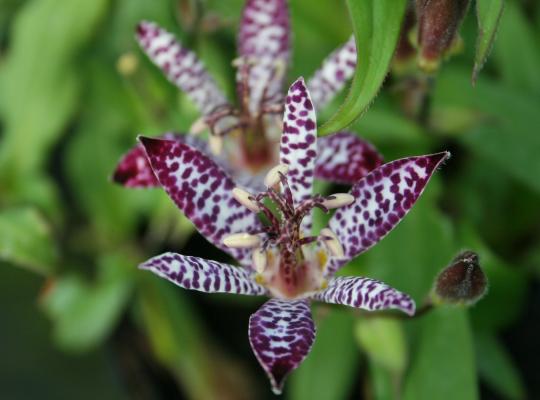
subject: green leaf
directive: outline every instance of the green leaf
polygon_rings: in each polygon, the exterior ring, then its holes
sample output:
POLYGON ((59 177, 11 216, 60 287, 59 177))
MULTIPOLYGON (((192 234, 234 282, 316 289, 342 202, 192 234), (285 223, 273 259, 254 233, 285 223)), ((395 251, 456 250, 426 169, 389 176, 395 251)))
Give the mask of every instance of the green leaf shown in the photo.
POLYGON ((404 400, 456 400, 473 400, 478 399, 478 392, 475 365, 472 333, 469 325, 466 310, 458 308, 440 307, 432 311, 419 321, 417 338, 418 342, 412 357, 410 372, 405 381, 404 400))
POLYGON ((395 400, 400 398, 399 391, 399 381, 392 372, 380 364, 372 361, 369 365, 370 380, 372 395, 367 397, 379 400, 395 400))
POLYGON ((406 0, 347 0, 349 11, 352 21, 356 42, 358 58, 355 74, 349 93, 344 103, 330 120, 321 127, 319 135, 326 135, 340 130, 351 124, 356 119, 366 110, 377 94, 388 71, 398 39, 407 2, 406 0))
POLYGON ((476 7, 478 23, 478 30, 479 30, 477 39, 475 61, 473 70, 472 81, 475 85, 479 73, 485 62, 493 45, 499 24, 500 19, 503 12, 505 2, 502 0, 476 0, 476 7))
POLYGON ((515 1, 509 1, 506 5, 504 13, 501 19, 499 31, 497 35, 497 44, 494 48, 493 54, 493 58, 504 82, 516 89, 529 93, 540 94, 540 76, 538 72, 540 69, 540 48, 533 28, 527 15, 525 15, 524 8, 515 1))
POLYGON ((38 0, 27 3, 21 10, 13 26, 12 41, 6 62, 1 71, 0 80, 0 91, 3 95, 0 104, 0 112, 5 125, 5 132, 0 152, 0 169, 3 180, 13 178, 14 173, 21 175, 39 167, 47 156, 47 152, 60 135, 77 107, 81 76, 75 67, 76 57, 89 40, 109 4, 108 0, 87 1, 83 0, 64 1, 60 0, 38 0))
POLYGON ((540 126, 540 115, 538 111, 540 104, 538 97, 482 77, 475 88, 471 89, 466 72, 450 68, 446 68, 439 76, 434 97, 434 108, 453 106, 464 107, 481 112, 487 122, 461 135, 462 142, 476 154, 502 167, 506 172, 536 191, 540 193, 540 180, 536 178, 540 175, 540 137, 531 126, 540 126))
POLYGON ((355 335, 362 348, 368 355, 373 362, 379 364, 389 371, 399 374, 403 372, 405 368, 407 360, 407 350, 403 328, 400 321, 393 319, 381 317, 369 317, 358 320, 355 329, 355 335))
POLYGON ((495 336, 493 333, 479 333, 475 335, 475 343, 478 368, 480 376, 490 387, 506 399, 515 400, 522 400, 526 397, 524 384, 517 369, 505 348, 495 336))
POLYGON ((52 237, 49 226, 39 213, 34 209, 29 207, 5 209, 0 213, 0 258, 11 263, 27 268, 35 272, 45 275, 51 274, 54 270, 58 261, 58 256, 57 249, 52 237))
POLYGON ((134 263, 131 262, 131 257, 119 253, 102 257, 99 266, 99 276, 96 282, 91 284, 85 281, 82 277, 75 275, 64 276, 53 282, 52 286, 43 298, 42 307, 53 321, 54 325, 54 338, 56 342, 62 349, 75 352, 87 351, 100 345, 115 326, 128 300, 132 285, 132 272, 134 263))
MULTIPOLYGON (((317 333, 314 347, 307 358, 296 371, 292 374, 286 387, 288 391, 288 398, 296 400, 339 399, 347 398, 356 377, 357 366, 359 359, 359 354, 353 338, 354 318, 349 311, 333 310, 328 314, 316 319, 317 333)), ((323 307, 318 310, 323 311, 323 307)))

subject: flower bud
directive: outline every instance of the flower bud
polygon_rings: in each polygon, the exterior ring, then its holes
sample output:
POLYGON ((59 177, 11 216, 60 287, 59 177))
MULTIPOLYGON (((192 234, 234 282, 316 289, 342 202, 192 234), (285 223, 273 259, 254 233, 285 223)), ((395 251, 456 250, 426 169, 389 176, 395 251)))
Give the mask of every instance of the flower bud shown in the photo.
POLYGON ((416 0, 416 9, 418 21, 419 66, 427 72, 433 72, 438 68, 441 59, 450 49, 457 36, 457 32, 462 21, 467 12, 470 0, 416 0))
POLYGON ((477 254, 471 251, 464 251, 457 256, 437 277, 434 290, 436 296, 441 302, 453 304, 472 304, 479 300, 486 292, 487 288, 487 279, 479 264, 479 259, 477 254))
POLYGON ((409 72, 412 68, 416 68, 416 49, 411 38, 411 34, 414 30, 416 22, 414 7, 411 2, 407 8, 402 25, 400 34, 394 55, 393 62, 393 68, 394 72, 399 74, 409 72))

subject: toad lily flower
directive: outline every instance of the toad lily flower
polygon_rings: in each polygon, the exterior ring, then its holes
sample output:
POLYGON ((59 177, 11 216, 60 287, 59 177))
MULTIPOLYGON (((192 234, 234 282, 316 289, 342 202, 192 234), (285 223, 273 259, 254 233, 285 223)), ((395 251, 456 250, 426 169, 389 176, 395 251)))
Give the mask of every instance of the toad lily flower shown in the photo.
MULTIPOLYGON (((198 138, 169 133, 163 138, 172 139, 196 147, 213 159, 239 183, 259 190, 264 189, 262 178, 279 157, 279 142, 282 129, 283 95, 282 89, 290 52, 290 27, 287 0, 247 0, 241 20, 238 41, 239 58, 232 63, 237 67, 238 107, 234 107, 226 98, 196 55, 176 41, 173 35, 150 22, 141 22, 137 29, 137 38, 142 48, 153 62, 162 69, 167 78, 191 99, 203 116, 192 125, 191 133, 198 133, 208 128, 210 133, 208 143, 198 138)), ((326 137, 319 140, 319 157, 316 162, 315 174, 317 178, 351 184, 382 163, 382 158, 370 144, 348 132, 340 132, 334 137, 326 137)), ((353 36, 347 42, 332 53, 308 82, 314 105, 319 109, 328 103, 354 73, 356 62, 356 49, 353 36)), ((119 163, 113 178, 116 182, 128 187, 154 187, 160 185, 151 170, 142 147, 138 146, 130 151, 119 163)))
POLYGON ((401 159, 380 166, 354 184, 349 193, 324 196, 312 193, 317 151, 316 125, 307 122, 316 120, 309 93, 303 81, 299 78, 291 87, 286 98, 279 164, 268 172, 264 180, 266 188, 258 193, 250 193, 243 188, 237 187, 229 175, 206 154, 182 142, 158 139, 140 138, 154 173, 171 198, 208 240, 237 259, 241 267, 174 253, 166 253, 146 261, 141 266, 183 288, 198 291, 270 296, 270 298, 249 320, 249 340, 256 357, 268 375, 274 392, 280 394, 286 376, 301 363, 308 354, 315 338, 315 329, 310 310, 310 302, 314 300, 369 310, 398 309, 412 316, 415 309, 414 301, 408 296, 379 281, 361 277, 334 277, 335 273, 350 260, 373 246, 394 228, 418 199, 436 168, 449 156, 448 152, 401 159), (314 207, 326 211, 336 209, 327 226, 314 236, 311 231, 311 214, 314 207))

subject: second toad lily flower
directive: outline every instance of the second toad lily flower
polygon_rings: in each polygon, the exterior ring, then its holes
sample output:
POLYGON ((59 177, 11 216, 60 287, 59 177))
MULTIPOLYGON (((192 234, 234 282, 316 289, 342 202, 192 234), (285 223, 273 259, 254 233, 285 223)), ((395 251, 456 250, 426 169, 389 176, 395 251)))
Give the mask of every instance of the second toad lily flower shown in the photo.
MULTIPOLYGON (((231 174, 235 181, 262 190, 262 177, 279 159, 279 142, 282 129, 281 118, 283 111, 283 83, 290 56, 290 27, 287 0, 247 0, 241 20, 238 38, 239 58, 234 61, 237 71, 238 107, 233 106, 226 98, 196 55, 176 41, 174 36, 152 23, 142 21, 137 28, 137 39, 148 56, 180 90, 187 94, 200 111, 202 117, 192 125, 191 132, 196 133, 208 128, 210 135, 207 143, 197 138, 168 134, 165 138, 178 140, 196 146, 216 161, 231 174)), ((337 136, 319 139, 320 153, 316 163, 315 174, 317 178, 351 184, 382 163, 382 158, 369 143, 348 132, 339 132, 337 136)), ((314 105, 319 109, 328 103, 344 86, 346 81, 353 75, 356 63, 356 49, 353 37, 349 41, 332 53, 308 82, 314 105)), ((158 182, 151 170, 142 148, 138 146, 123 158, 115 171, 114 180, 128 187, 158 187, 158 182)))
POLYGON ((299 79, 290 87, 286 100, 280 149, 279 164, 269 171, 264 180, 266 188, 258 193, 250 193, 243 188, 236 187, 234 182, 216 162, 194 147, 175 141, 145 138, 140 139, 155 174, 171 198, 208 240, 235 257, 243 268, 199 258, 172 253, 162 254, 142 264, 141 268, 149 270, 183 288, 201 291, 253 295, 263 295, 271 297, 249 320, 249 339, 256 357, 268 375, 274 392, 280 394, 286 376, 301 363, 308 354, 315 338, 315 328, 310 309, 310 302, 315 300, 370 310, 398 309, 410 315, 414 314, 415 304, 410 297, 379 281, 361 277, 334 277, 335 273, 349 261, 374 245, 396 226, 418 199, 435 170, 449 156, 447 152, 401 159, 380 166, 354 184, 350 192, 325 197, 311 192, 318 149, 315 115, 309 93, 303 81, 299 79), (314 207, 326 211, 336 209, 327 226, 315 235, 311 231, 311 214, 314 207))

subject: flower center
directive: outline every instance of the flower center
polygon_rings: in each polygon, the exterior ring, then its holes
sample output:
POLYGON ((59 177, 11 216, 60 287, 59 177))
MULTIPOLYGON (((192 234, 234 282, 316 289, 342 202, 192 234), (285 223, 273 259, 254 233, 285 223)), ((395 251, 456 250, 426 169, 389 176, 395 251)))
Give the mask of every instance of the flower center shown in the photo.
MULTIPOLYGON (((240 170, 247 170, 254 175, 266 170, 278 160, 278 144, 282 130, 282 120, 283 106, 281 96, 269 96, 273 80, 280 79, 285 70, 283 61, 276 62, 274 67, 258 81, 254 81, 253 75, 257 75, 257 71, 253 74, 253 69, 262 68, 253 60, 238 57, 232 64, 238 68, 238 86, 239 108, 235 109, 229 106, 223 106, 193 124, 190 130, 194 134, 203 131, 206 127, 210 128, 209 146, 212 152, 217 155, 221 153, 224 147, 230 162, 240 170), (223 139, 226 135, 230 135, 238 146, 224 146, 223 139), (237 148, 241 149, 240 156, 237 148)), ((269 67, 265 65, 265 73, 269 67)))
POLYGON ((223 242, 229 247, 253 247, 253 260, 254 268, 257 272, 256 279, 260 284, 265 285, 275 297, 286 298, 294 298, 303 297, 325 286, 324 272, 330 256, 343 257, 343 250, 335 235, 328 229, 323 229, 318 236, 311 236, 302 223, 315 207, 327 212, 331 209, 350 204, 355 198, 348 194, 337 194, 327 197, 317 194, 304 199, 296 204, 286 176, 287 169, 286 165, 278 165, 270 170, 265 179, 267 190, 256 195, 252 195, 239 188, 234 189, 233 194, 237 200, 252 211, 260 213, 265 224, 262 231, 251 234, 237 234, 226 237, 223 242))

